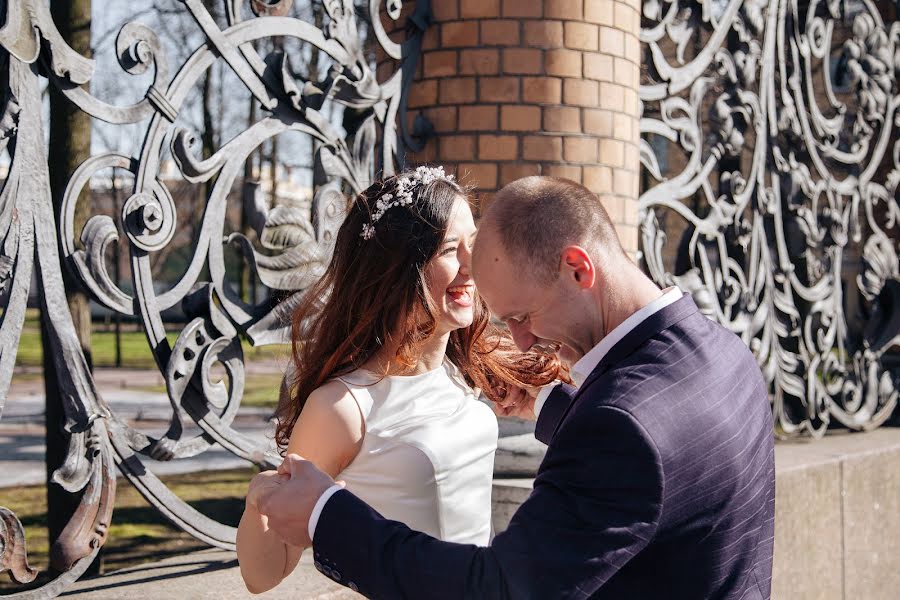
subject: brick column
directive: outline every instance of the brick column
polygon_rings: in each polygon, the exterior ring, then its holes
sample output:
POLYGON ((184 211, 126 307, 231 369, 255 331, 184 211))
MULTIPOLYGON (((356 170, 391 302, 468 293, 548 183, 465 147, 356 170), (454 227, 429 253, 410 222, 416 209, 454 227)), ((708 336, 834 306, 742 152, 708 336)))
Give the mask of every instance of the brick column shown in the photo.
POLYGON ((628 252, 637 251, 638 142, 639 24, 640 0, 433 0, 435 22, 426 35, 419 74, 411 90, 410 108, 423 111, 435 127, 437 135, 422 152, 407 157, 414 163, 442 164, 474 189, 481 208, 488 204, 496 190, 519 177, 535 174, 562 176, 579 182, 595 192, 612 217, 628 252))

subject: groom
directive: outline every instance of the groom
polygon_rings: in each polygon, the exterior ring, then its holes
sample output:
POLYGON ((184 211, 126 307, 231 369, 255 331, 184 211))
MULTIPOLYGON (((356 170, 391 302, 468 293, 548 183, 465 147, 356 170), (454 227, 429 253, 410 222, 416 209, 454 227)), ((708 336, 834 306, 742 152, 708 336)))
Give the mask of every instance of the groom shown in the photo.
POLYGON ((298 547, 312 544, 317 568, 336 581, 373 598, 697 598, 761 599, 770 597, 774 520, 773 428, 766 387, 754 357, 738 337, 701 315, 691 298, 674 288, 661 291, 626 257, 609 218, 592 193, 571 180, 529 176, 503 187, 482 219, 472 258, 473 278, 493 313, 506 322, 519 348, 552 344, 571 365, 576 388, 561 386, 538 397, 532 408, 537 417, 536 436, 548 446, 531 494, 514 515, 508 527, 486 548, 442 542, 384 518, 302 458, 290 455, 280 470, 291 477, 258 502, 276 533, 298 547))

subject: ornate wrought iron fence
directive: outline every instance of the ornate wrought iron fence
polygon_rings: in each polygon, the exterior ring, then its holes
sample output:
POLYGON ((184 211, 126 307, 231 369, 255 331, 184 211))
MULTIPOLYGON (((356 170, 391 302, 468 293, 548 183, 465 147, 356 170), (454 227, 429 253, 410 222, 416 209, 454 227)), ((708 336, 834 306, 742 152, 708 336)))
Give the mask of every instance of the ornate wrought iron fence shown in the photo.
MULTIPOLYGON (((244 385, 242 336, 255 345, 284 341, 287 316, 327 258, 346 192, 363 190, 377 169, 390 174, 413 138, 406 130, 405 103, 430 5, 418 0, 411 23, 420 30, 401 45, 390 40, 379 17, 400 18, 400 0, 368 0, 369 26, 383 53, 398 61, 397 73, 378 84, 360 46, 353 0, 325 0, 328 19, 324 30, 285 15, 291 0, 250 0, 255 16, 246 15, 243 0, 223 0, 228 25, 221 29, 199 0, 182 0, 205 39, 172 78, 158 36, 146 26, 131 22, 120 30, 115 48, 122 68, 134 75, 153 69, 154 78, 140 102, 125 107, 108 104, 87 91, 95 64, 66 47, 42 0, 0 1, 6 19, 0 30, 0 151, 9 150, 9 171, 0 196, 0 411, 6 398, 33 273, 39 285, 71 439, 68 460, 54 477, 65 489, 85 494, 83 503, 50 554, 60 576, 48 584, 12 597, 37 598, 55 596, 84 572, 103 543, 112 514, 116 465, 153 505, 181 528, 214 546, 233 548, 235 530, 202 515, 173 494, 152 472, 153 462, 197 455, 216 443, 253 463, 272 466, 275 457, 232 427, 244 385), (60 259, 74 271, 100 305, 141 322, 165 381, 173 412, 167 432, 157 438, 136 430, 110 410, 95 386, 66 307, 60 259), (299 132, 317 140, 317 186, 308 220, 297 220, 288 206, 255 214, 261 249, 240 233, 224 236, 226 199, 248 155, 267 140, 284 132, 299 132), (39 95, 43 77, 91 116, 115 124, 139 123, 145 126, 143 147, 136 158, 108 152, 91 158, 71 178, 57 227, 50 196, 39 95), (205 71, 223 61, 265 110, 259 119, 204 159, 191 150, 192 132, 175 124, 180 111, 205 71), (187 272, 163 292, 155 285, 150 257, 171 242, 176 223, 174 200, 160 175, 161 155, 170 151, 184 180, 210 184, 205 212, 187 272), (111 167, 132 172, 135 184, 117 220, 97 214, 76 232, 75 203, 96 172, 111 167), (252 42, 281 35, 317 47, 334 63, 324 80, 297 82, 281 54, 259 55, 252 42), (247 303, 228 285, 224 246, 237 247, 265 285, 285 295, 277 305, 247 303), (108 271, 104 252, 120 236, 128 240, 133 292, 121 289, 108 271), (349 140, 323 114, 329 102, 351 107, 361 113, 361 125, 349 140), (166 339, 161 312, 180 304, 190 319, 172 346, 166 339), (229 384, 211 383, 210 368, 224 364, 229 384), (288 223, 292 226, 289 244, 278 231, 288 223), (187 423, 196 423, 202 433, 188 437, 187 423), (205 267, 211 281, 199 281, 205 267)), ((690 289, 706 312, 735 331, 755 351, 772 388, 774 413, 781 432, 820 435, 833 420, 854 429, 874 428, 889 417, 897 405, 897 380, 884 363, 900 340, 900 270, 897 259, 900 165, 897 84, 900 26, 889 22, 893 4, 866 1, 646 0, 642 34, 648 69, 643 78, 642 160, 646 181, 640 203, 644 265, 658 282, 690 289)), ((36 577, 26 558, 23 527, 11 511, 0 507, 0 568, 24 584, 36 577)))
MULTIPOLYGON (((221 548, 234 548, 235 530, 201 514, 173 493, 153 473, 153 462, 198 455, 216 444, 257 465, 276 466, 276 456, 232 427, 244 387, 242 336, 256 346, 288 340, 290 311, 325 264, 335 230, 342 218, 347 194, 367 187, 376 170, 390 175, 413 139, 406 131, 406 93, 416 67, 422 31, 430 20, 430 2, 418 0, 409 22, 412 28, 403 44, 393 42, 384 30, 381 16, 397 21, 402 10, 399 0, 367 0, 368 24, 381 53, 397 61, 397 72, 379 84, 362 48, 354 0, 325 0, 326 26, 321 30, 305 21, 285 16, 293 0, 222 0, 228 26, 221 28, 200 0, 181 0, 205 39, 172 77, 157 33, 139 22, 126 23, 119 32, 115 47, 121 68, 134 75, 153 69, 154 78, 141 100, 130 106, 112 106, 88 91, 95 63, 69 49, 56 29, 44 0, 0 1, 6 20, 0 32, 1 115, 0 143, 9 153, 9 171, 0 196, 0 411, 7 395, 34 270, 44 310, 71 441, 66 462, 53 476, 68 492, 83 492, 83 502, 51 550, 51 567, 62 575, 40 588, 12 595, 17 598, 52 597, 83 574, 103 544, 113 511, 116 466, 165 517, 199 539, 221 548), (165 382, 172 408, 169 428, 157 438, 136 430, 112 411, 96 388, 67 310, 60 260, 67 263, 96 301, 107 309, 140 321, 165 382), (255 215, 261 249, 239 232, 224 236, 226 199, 249 154, 267 140, 284 132, 299 132, 316 140, 315 171, 319 179, 310 214, 300 219, 290 207, 274 206, 255 215), (71 176, 57 226, 50 195, 40 97, 42 77, 60 89, 70 101, 95 118, 115 124, 141 123, 144 142, 137 158, 108 152, 90 158, 71 176), (181 108, 208 69, 223 60, 264 110, 260 118, 204 159, 191 149, 192 132, 175 124, 181 108), (160 175, 161 159, 168 147, 184 180, 210 183, 202 220, 188 268, 176 283, 161 291, 151 269, 151 256, 169 244, 178 225, 174 198, 160 175), (129 170, 135 183, 118 219, 96 213, 76 232, 75 207, 81 192, 100 169, 129 170), (260 55, 253 42, 273 37, 293 38, 316 48, 333 63, 324 79, 297 80, 281 54, 260 55), (264 284, 285 296, 277 305, 246 303, 227 280, 224 246, 236 246, 264 284), (110 273, 104 252, 123 235, 127 239, 134 292, 128 293, 110 273), (324 109, 335 103, 355 110, 361 123, 350 140, 329 120, 324 109), (167 339, 161 312, 180 303, 189 320, 172 346, 167 339), (209 373, 214 364, 224 365, 228 382, 213 383, 209 373), (200 434, 188 435, 187 423, 199 425, 200 434), (211 281, 199 281, 206 268, 211 281)), ((28 565, 22 525, 12 512, 0 506, 0 572, 8 571, 19 584, 33 581, 37 573, 28 565)))
POLYGON ((643 104, 641 156, 645 179, 640 202, 642 258, 649 273, 661 284, 678 284, 692 292, 708 315, 732 329, 753 349, 769 383, 778 432, 822 435, 830 423, 866 430, 884 423, 896 408, 898 395, 897 350, 900 343, 900 273, 897 250, 900 239, 900 209, 897 199, 900 165, 898 73, 900 66, 900 29, 894 2, 797 0, 644 0, 641 37, 646 58, 640 94, 643 104))

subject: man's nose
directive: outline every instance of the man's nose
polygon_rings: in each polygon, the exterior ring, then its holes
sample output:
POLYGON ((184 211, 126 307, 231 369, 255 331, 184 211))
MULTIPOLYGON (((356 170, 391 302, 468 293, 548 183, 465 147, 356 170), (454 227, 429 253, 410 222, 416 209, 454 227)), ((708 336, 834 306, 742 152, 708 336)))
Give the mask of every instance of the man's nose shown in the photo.
POLYGON ((525 325, 510 321, 508 326, 514 342, 520 351, 525 352, 529 350, 538 340, 525 325))

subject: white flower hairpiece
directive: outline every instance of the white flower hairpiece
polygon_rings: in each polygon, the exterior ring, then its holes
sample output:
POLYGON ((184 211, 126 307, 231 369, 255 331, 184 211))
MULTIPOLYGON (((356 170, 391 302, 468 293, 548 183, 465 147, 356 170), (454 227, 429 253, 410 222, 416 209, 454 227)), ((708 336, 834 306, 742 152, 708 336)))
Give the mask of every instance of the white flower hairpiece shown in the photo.
POLYGON ((375 224, 385 213, 389 209, 395 206, 410 206, 413 202, 413 191, 417 185, 426 185, 441 178, 453 182, 454 176, 445 174, 442 166, 434 167, 420 166, 411 175, 398 178, 395 192, 389 192, 380 196, 376 203, 376 210, 372 215, 370 223, 363 225, 360 236, 367 241, 375 235, 375 224))

